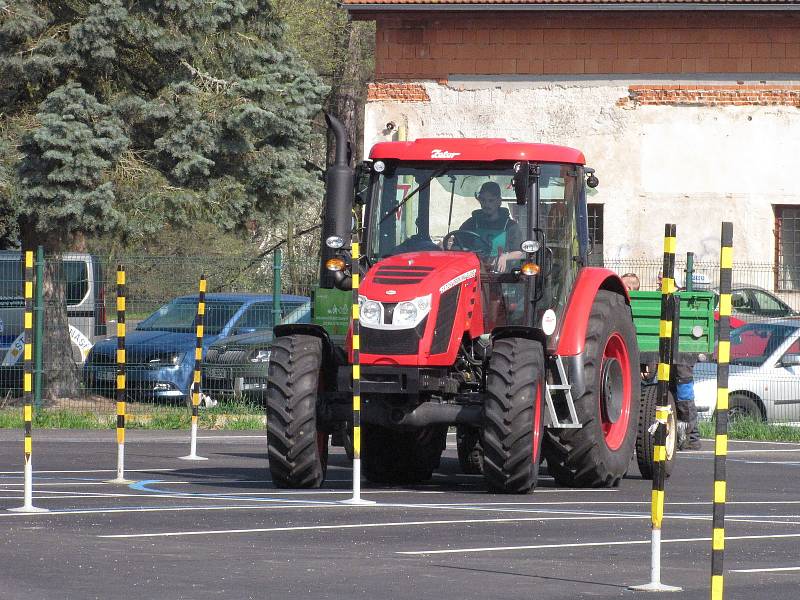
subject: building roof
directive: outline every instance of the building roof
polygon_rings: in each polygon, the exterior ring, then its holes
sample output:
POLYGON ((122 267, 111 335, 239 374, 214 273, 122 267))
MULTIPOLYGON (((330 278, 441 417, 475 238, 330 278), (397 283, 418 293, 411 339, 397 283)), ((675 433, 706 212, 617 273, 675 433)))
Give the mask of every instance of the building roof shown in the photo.
POLYGON ((350 11, 427 10, 542 10, 586 9, 601 10, 614 9, 647 10, 706 9, 773 10, 800 9, 800 0, 340 0, 341 4, 350 11))

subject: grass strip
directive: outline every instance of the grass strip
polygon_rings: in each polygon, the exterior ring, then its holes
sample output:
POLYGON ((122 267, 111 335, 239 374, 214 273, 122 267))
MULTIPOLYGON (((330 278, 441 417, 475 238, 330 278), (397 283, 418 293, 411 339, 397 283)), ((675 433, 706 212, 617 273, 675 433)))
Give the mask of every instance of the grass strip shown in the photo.
MULTIPOLYGON (((788 425, 766 423, 748 418, 741 418, 729 424, 729 430, 728 435, 729 439, 756 441, 800 442, 800 428, 788 425)), ((699 421, 699 428, 701 437, 713 439, 715 435, 715 422, 711 420, 699 421)))

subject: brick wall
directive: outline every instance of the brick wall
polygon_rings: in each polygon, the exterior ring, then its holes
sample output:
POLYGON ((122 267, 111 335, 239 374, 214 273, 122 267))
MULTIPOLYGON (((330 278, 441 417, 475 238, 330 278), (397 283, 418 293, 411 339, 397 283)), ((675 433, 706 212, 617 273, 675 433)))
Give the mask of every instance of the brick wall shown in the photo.
POLYGON ((789 13, 691 11, 670 13, 597 13, 571 12, 485 13, 478 16, 462 13, 437 14, 429 12, 405 17, 384 15, 377 16, 376 57, 376 80, 447 79, 449 75, 543 75, 660 74, 767 73, 800 74, 800 14, 789 13))
POLYGON ((629 97, 620 99, 617 103, 618 106, 633 105, 713 106, 750 106, 754 105, 773 106, 792 106, 800 108, 800 86, 736 85, 727 86, 715 85, 638 85, 629 87, 629 97))

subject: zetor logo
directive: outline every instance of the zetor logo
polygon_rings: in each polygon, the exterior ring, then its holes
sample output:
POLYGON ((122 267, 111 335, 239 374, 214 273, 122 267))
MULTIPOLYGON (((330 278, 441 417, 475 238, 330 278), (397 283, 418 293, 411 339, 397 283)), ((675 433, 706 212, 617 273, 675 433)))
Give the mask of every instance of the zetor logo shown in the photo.
POLYGON ((434 149, 431 153, 431 158, 438 159, 446 159, 453 158, 460 155, 460 152, 451 152, 444 150, 438 149, 434 149))

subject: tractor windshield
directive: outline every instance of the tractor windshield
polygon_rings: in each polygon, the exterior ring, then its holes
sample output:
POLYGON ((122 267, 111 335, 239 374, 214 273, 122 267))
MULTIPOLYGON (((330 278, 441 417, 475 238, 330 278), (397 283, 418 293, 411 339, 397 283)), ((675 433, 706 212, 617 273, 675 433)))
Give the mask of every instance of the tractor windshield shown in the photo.
POLYGON ((385 170, 374 177, 368 211, 368 234, 367 253, 371 262, 403 252, 454 250, 473 252, 479 256, 485 269, 484 281, 497 280, 492 284, 503 305, 493 325, 529 324, 548 308, 559 309, 564 303, 574 275, 575 262, 571 257, 578 252, 575 213, 577 193, 577 176, 574 165, 541 164, 537 190, 539 201, 522 206, 517 204, 512 183, 514 163, 471 164, 467 163, 391 163, 387 161, 385 170), (542 277, 536 286, 526 285, 525 277, 513 282, 507 276, 517 270, 525 256, 520 245, 526 240, 545 240, 545 245, 535 259, 542 263, 542 277), (532 301, 522 301, 525 295, 532 301))
POLYGON ((513 175, 512 164, 497 169, 473 168, 438 163, 428 166, 411 166, 401 165, 378 175, 371 216, 369 252, 372 260, 404 252, 428 250, 441 250, 446 240, 448 249, 473 251, 486 256, 496 256, 499 250, 518 249, 525 220, 524 207, 517 207, 511 182, 513 175), (449 233, 460 230, 476 234, 456 234, 457 240, 445 239, 449 233), (491 219, 482 211, 484 198, 488 198, 491 219))

